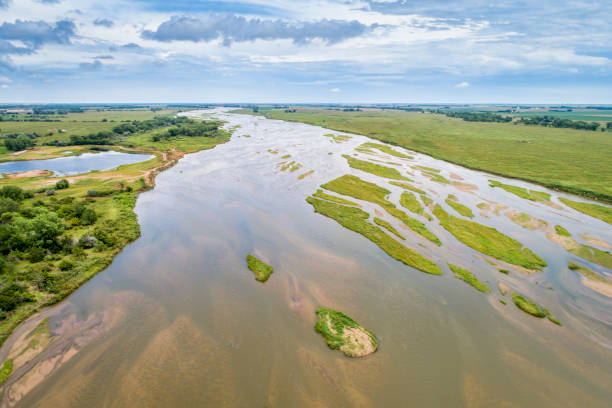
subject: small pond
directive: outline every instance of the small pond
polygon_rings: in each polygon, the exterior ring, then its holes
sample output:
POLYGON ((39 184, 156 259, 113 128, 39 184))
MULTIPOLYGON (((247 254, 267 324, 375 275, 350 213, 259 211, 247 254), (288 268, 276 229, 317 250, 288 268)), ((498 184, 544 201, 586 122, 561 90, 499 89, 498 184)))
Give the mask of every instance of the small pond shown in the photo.
POLYGON ((65 176, 86 173, 95 170, 108 170, 123 165, 136 163, 148 160, 154 157, 154 155, 144 154, 134 154, 111 151, 98 153, 87 153, 76 156, 63 157, 44 160, 16 161, 0 163, 0 173, 19 173, 32 170, 49 170, 54 172, 53 176, 65 176))

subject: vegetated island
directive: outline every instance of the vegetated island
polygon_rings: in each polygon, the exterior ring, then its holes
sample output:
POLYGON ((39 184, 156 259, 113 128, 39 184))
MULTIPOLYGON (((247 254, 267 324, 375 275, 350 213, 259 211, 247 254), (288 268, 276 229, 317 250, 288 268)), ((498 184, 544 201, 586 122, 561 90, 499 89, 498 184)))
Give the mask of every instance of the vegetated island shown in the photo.
POLYGON ((249 254, 246 258, 247 263, 248 267, 253 273, 255 275, 255 279, 260 282, 266 282, 270 276, 273 272, 273 268, 269 265, 263 262, 254 256, 249 254))
POLYGON ((346 356, 353 357, 362 357, 370 354, 376 351, 378 347, 378 341, 373 333, 348 316, 341 312, 326 308, 318 308, 316 312, 317 316, 317 322, 314 329, 323 336, 328 346, 332 349, 342 351, 346 356))
POLYGON ((549 310, 543 307, 540 308, 536 303, 529 299, 523 296, 513 292, 511 295, 513 301, 518 308, 524 312, 538 318, 542 318, 546 317, 552 322, 557 325, 562 326, 561 322, 552 316, 549 310))
MULTIPOLYGON (((0 320, 0 344, 4 341, 16 326, 38 310, 61 301, 93 276, 106 268, 125 246, 139 237, 140 229, 134 209, 138 194, 153 188, 156 174, 174 165, 186 153, 212 148, 229 140, 231 133, 220 128, 221 122, 196 120, 172 116, 176 111, 164 112, 164 116, 154 116, 155 113, 129 110, 82 113, 82 121, 63 121, 56 126, 73 129, 77 132, 95 132, 88 134, 51 134, 30 139, 37 145, 17 157, 21 160, 45 159, 66 156, 66 151, 75 152, 115 150, 125 152, 154 154, 156 158, 106 171, 87 173, 63 178, 0 178, 0 320), (107 115, 118 120, 120 124, 108 122, 107 115)), ((14 156, 0 149, 0 160, 6 160, 14 156)), ((25 129, 37 124, 24 123, 25 129)))

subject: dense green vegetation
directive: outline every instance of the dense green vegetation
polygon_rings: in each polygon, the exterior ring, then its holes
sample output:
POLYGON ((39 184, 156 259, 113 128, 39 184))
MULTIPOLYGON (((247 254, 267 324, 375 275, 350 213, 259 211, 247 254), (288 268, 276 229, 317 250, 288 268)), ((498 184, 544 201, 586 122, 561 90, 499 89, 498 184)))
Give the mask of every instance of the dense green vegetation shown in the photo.
POLYGON ((557 234, 563 236, 570 237, 571 235, 565 228, 559 225, 555 225, 555 230, 557 234))
POLYGON ((445 202, 456 211, 460 214, 466 217, 473 218, 474 216, 470 208, 458 202, 456 197, 453 195, 449 195, 445 202))
POLYGON ((591 216, 599 219, 607 223, 612 225, 612 207, 608 207, 596 204, 582 202, 571 200, 561 197, 559 197, 559 200, 568 206, 576 210, 584 213, 591 216))
POLYGON ((490 187, 498 187, 519 197, 532 201, 550 201, 550 194, 543 192, 535 190, 528 190, 522 187, 506 184, 493 180, 489 180, 490 187))
POLYGON ((570 249, 569 252, 589 261, 605 267, 612 270, 612 255, 610 252, 601 250, 597 248, 591 246, 579 244, 578 248, 570 249))
POLYGON ((13 361, 9 359, 7 359, 3 364, 1 368, 0 369, 0 385, 2 385, 9 377, 12 372, 13 368, 13 361))
POLYGON ((401 187, 408 190, 413 191, 419 194, 424 195, 426 194, 426 192, 416 187, 410 185, 404 182, 399 182, 391 181, 390 184, 401 187))
POLYGON ((262 282, 266 282, 270 276, 273 272, 273 268, 269 265, 263 262, 254 256, 249 254, 246 258, 248 268, 253 272, 257 281, 262 282))
POLYGON ((414 194, 410 192, 403 192, 400 198, 400 205, 403 207, 416 214, 424 215, 424 210, 420 203, 414 194))
POLYGON ((388 213, 402 221, 404 224, 414 231, 437 245, 441 245, 441 241, 432 233, 430 232, 424 224, 396 208, 396 206, 385 198, 391 192, 373 183, 367 182, 353 175, 344 175, 321 186, 326 189, 337 193, 377 204, 384 208, 388 213))
POLYGON ((365 135, 389 143, 431 155, 436 158, 462 165, 466 167, 538 183, 551 188, 612 202, 612 140, 608 133, 536 126, 517 126, 509 123, 469 122, 436 114, 395 111, 368 111, 348 112, 319 109, 300 109, 294 113, 288 114, 278 110, 269 110, 262 112, 266 117, 308 123, 336 130, 365 135))
POLYGON ((398 170, 366 161, 361 160, 351 157, 347 155, 342 156, 347 160, 350 167, 366 172, 382 177, 391 179, 400 180, 407 180, 407 178, 401 175, 401 174, 398 170))
POLYGON ((362 148, 369 149, 371 148, 379 150, 385 153, 396 157, 408 159, 412 159, 414 157, 412 156, 406 155, 395 150, 387 145, 377 143, 367 142, 358 147, 362 148))
POLYGON ((332 349, 340 349, 346 355, 350 357, 356 357, 366 355, 375 351, 379 345, 373 333, 359 324, 351 318, 343 313, 338 311, 326 308, 318 308, 316 312, 317 316, 317 321, 315 325, 315 330, 323 336, 328 346, 332 349), (355 336, 351 336, 351 331, 355 331, 365 335, 369 344, 364 344, 358 340, 355 336))
POLYGON ((434 209, 434 214, 439 220, 441 225, 459 240, 468 246, 484 254, 503 261, 529 269, 536 270, 540 270, 547 264, 540 257, 514 239, 509 237, 490 227, 471 221, 452 216, 447 213, 437 204, 434 209))
POLYGON ((475 275, 471 272, 465 269, 455 265, 448 263, 449 266, 453 273, 457 278, 462 280, 476 289, 481 292, 485 293, 489 293, 490 291, 489 287, 484 283, 479 281, 475 275))
POLYGON ((335 202, 340 204, 351 205, 356 205, 358 204, 343 198, 331 195, 326 193, 321 190, 317 190, 317 192, 313 194, 314 197, 321 198, 326 200, 335 202))
POLYGON ((542 318, 546 317, 552 322, 557 325, 562 326, 561 322, 555 318, 551 315, 550 311, 543 307, 541 308, 533 301, 523 296, 513 292, 511 295, 513 301, 517 307, 526 313, 538 318, 542 318))
POLYGON ((14 151, 19 151, 28 149, 36 144, 35 138, 39 135, 29 134, 11 134, 5 136, 4 144, 7 150, 14 151))
POLYGON ((546 115, 542 116, 535 116, 520 118, 516 123, 527 125, 536 125, 557 128, 570 128, 574 129, 595 131, 599 129, 600 125, 598 122, 588 122, 580 120, 574 120, 546 115))
POLYGON ((455 118, 459 118, 469 122, 498 122, 505 123, 510 122, 514 119, 510 116, 503 116, 499 114, 490 112, 483 112, 461 111, 438 111, 438 113, 441 113, 449 117, 455 118))
POLYGON ((307 197, 307 202, 311 204, 316 212, 326 216, 335 220, 343 226, 362 235, 376 244, 391 257, 407 265, 411 266, 424 272, 436 275, 441 275, 442 271, 438 266, 414 250, 403 245, 388 235, 378 227, 368 222, 369 214, 358 208, 345 206, 311 197, 307 197))
POLYGON ((374 221, 377 225, 381 226, 395 235, 399 238, 401 239, 405 239, 405 237, 398 232, 396 228, 395 228, 388 222, 384 220, 377 217, 374 217, 374 221))

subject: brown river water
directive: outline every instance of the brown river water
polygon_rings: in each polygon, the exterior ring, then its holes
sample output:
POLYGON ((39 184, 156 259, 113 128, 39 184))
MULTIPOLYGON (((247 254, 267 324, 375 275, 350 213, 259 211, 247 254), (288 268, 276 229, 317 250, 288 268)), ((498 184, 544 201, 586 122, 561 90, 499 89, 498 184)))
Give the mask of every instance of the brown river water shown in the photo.
MULTIPOLYGON (((381 154, 357 157, 397 163, 395 167, 413 179, 440 204, 451 193, 475 212, 474 220, 493 227, 525 244, 549 263, 545 270, 528 276, 513 270, 508 276, 500 273, 473 250, 456 240, 435 221, 421 221, 444 242, 440 248, 394 224, 406 237, 405 244, 417 249, 444 269, 444 276, 429 275, 397 262, 364 237, 319 214, 304 200, 322 184, 347 173, 381 184, 379 177, 350 168, 341 154, 352 154, 368 138, 357 136, 339 144, 324 135, 333 132, 319 127, 233 114, 219 108, 211 114, 237 127, 231 141, 214 149, 188 155, 174 167, 158 175, 155 189, 140 196, 136 208, 143 235, 118 255, 113 264, 58 305, 32 317, 15 331, 0 351, 2 360, 47 316, 51 338, 3 384, 2 406, 28 407, 432 407, 519 407, 608 407, 612 402, 612 300, 581 283, 580 275, 567 269, 568 259, 580 260, 546 238, 546 229, 531 231, 512 222, 504 213, 513 209, 567 228, 579 243, 583 233, 612 244, 612 226, 561 205, 557 197, 579 198, 551 191, 554 206, 528 201, 488 185, 489 178, 546 192, 542 187, 473 171, 415 153, 412 161, 381 154), (374 332, 380 343, 377 353, 353 360, 329 348, 313 328, 319 305, 343 311, 374 332), (526 315, 496 289, 500 281, 549 309, 564 327, 526 315), (452 276, 447 261, 467 267, 491 287, 491 294, 483 294, 452 276), (267 284, 256 283, 244 259, 251 252, 276 268, 267 284), (440 169, 443 176, 472 186, 434 183, 409 166, 416 164, 440 169), (298 172, 282 171, 277 165, 285 153, 304 166, 298 172), (475 206, 486 199, 509 207, 500 213, 482 212, 475 206), (310 170, 315 172, 300 180, 298 176, 310 170)), ((393 202, 398 202, 402 188, 387 185, 393 202)), ((581 260, 582 264, 604 275, 612 271, 581 260)), ((374 215, 373 205, 362 203, 364 209, 374 215)), ((206 116, 212 111, 188 113, 206 116)))

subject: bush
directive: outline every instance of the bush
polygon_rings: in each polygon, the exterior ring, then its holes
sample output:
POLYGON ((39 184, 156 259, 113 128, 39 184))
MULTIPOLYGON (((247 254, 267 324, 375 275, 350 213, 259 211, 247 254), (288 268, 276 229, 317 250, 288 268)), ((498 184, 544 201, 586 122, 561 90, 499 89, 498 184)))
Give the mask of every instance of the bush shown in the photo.
POLYGON ((46 190, 45 194, 48 196, 52 196, 56 194, 55 190, 49 189, 50 190, 46 190))
POLYGON ((9 198, 0 198, 0 215, 11 212, 18 212, 20 208, 20 206, 19 202, 9 198))
POLYGON ((25 192, 20 188, 16 186, 4 186, 0 191, 0 197, 10 198, 11 199, 17 201, 22 201, 26 196, 25 192))
POLYGON ((28 254, 28 258, 31 263, 37 263, 43 260, 46 254, 46 250, 45 250, 41 248, 34 247, 29 249, 28 254))
POLYGON ((93 210, 89 208, 85 208, 82 213, 80 217, 81 223, 84 225, 90 225, 94 224, 97 220, 97 214, 93 210))
POLYGON ((79 241, 79 246, 83 248, 91 248, 95 246, 98 241, 95 237, 87 234, 81 237, 79 241))
POLYGON ((64 179, 62 179, 57 182, 55 186, 56 189, 66 189, 69 187, 69 183, 68 180, 64 179))
POLYGON ((63 260, 59 262, 58 267, 60 270, 65 271, 70 270, 74 268, 74 264, 68 260, 64 259, 63 260))

